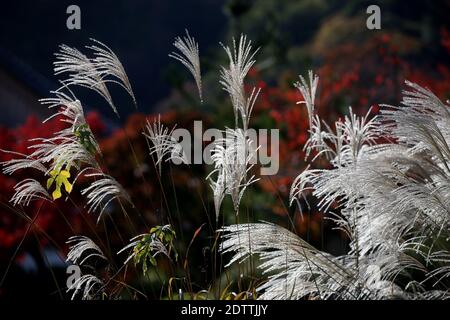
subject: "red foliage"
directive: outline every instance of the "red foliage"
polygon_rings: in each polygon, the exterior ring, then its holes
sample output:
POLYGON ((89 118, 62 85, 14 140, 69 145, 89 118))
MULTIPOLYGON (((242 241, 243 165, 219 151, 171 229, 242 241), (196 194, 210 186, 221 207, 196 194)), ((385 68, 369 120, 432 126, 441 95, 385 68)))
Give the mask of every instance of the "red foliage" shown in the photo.
MULTIPOLYGON (((13 186, 23 179, 31 177, 42 180, 42 177, 36 176, 34 170, 21 170, 10 176, 0 173, 0 200, 2 204, 2 208, 0 213, 0 252, 7 255, 7 251, 1 249, 16 248, 19 243, 24 236, 29 224, 27 220, 19 216, 22 208, 14 208, 9 204, 9 200, 14 192, 13 186)), ((29 232, 30 234, 35 230, 44 231, 48 236, 54 240, 61 240, 64 244, 67 233, 61 232, 69 227, 64 219, 68 219, 73 227, 79 225, 79 215, 77 215, 77 210, 73 205, 63 201, 58 202, 58 210, 54 206, 44 201, 36 201, 24 210, 29 218, 35 220, 29 232)), ((0 149, 27 154, 33 152, 28 148, 34 143, 30 140, 38 137, 47 138, 51 137, 56 131, 63 129, 65 125, 57 117, 52 119, 44 124, 32 114, 23 125, 13 129, 2 127, 0 129, 0 149)), ((87 120, 96 135, 103 132, 104 125, 100 118, 99 114, 95 112, 91 112, 87 114, 87 120)), ((6 161, 12 158, 11 154, 0 152, 0 161, 6 161)), ((0 256, 0 261, 4 261, 7 257, 0 256)), ((48 238, 43 237, 42 241, 48 241, 48 238)))

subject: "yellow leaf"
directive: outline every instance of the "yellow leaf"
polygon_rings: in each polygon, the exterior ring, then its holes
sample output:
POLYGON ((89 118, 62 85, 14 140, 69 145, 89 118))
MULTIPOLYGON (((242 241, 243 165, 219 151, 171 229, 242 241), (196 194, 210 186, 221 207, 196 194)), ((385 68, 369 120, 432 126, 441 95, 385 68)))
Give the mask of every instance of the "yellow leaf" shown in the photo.
POLYGON ((55 169, 50 171, 50 176, 51 176, 47 181, 47 189, 51 189, 50 188, 55 182, 55 189, 52 194, 53 199, 55 200, 61 197, 62 195, 61 190, 61 186, 64 185, 64 188, 68 194, 72 191, 72 184, 67 180, 70 176, 70 172, 67 170, 55 170, 55 169))
POLYGON ((70 183, 66 180, 67 181, 63 181, 63 182, 66 192, 70 193, 72 190, 72 184, 70 183))
POLYGON ((55 200, 61 197, 62 195, 60 191, 60 188, 58 188, 54 190, 52 194, 53 200, 55 200))
POLYGON ((50 188, 53 183, 55 179, 53 178, 49 178, 47 181, 47 189, 51 189, 50 188))

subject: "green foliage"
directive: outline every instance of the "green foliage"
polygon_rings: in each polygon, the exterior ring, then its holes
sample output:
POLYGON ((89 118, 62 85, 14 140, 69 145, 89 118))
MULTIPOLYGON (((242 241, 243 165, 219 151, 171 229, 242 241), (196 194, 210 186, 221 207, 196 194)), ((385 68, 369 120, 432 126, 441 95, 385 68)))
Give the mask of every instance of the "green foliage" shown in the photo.
POLYGON ((171 252, 173 252, 176 262, 178 255, 173 245, 173 242, 176 237, 176 233, 170 225, 163 226, 156 226, 151 228, 148 234, 144 234, 134 247, 133 250, 133 260, 135 265, 142 264, 142 271, 145 276, 149 269, 149 265, 153 267, 157 267, 157 262, 156 258, 159 254, 163 254, 170 258, 171 252))
POLYGON ((75 136, 78 138, 80 142, 86 150, 92 154, 96 154, 96 148, 92 134, 92 133, 87 124, 83 124, 78 126, 77 126, 74 131, 75 136))

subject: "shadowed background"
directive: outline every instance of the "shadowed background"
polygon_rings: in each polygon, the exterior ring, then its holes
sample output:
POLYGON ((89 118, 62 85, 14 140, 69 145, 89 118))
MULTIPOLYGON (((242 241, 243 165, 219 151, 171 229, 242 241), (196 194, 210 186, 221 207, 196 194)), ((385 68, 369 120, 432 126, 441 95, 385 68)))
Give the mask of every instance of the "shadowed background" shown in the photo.
MULTIPOLYGON (((57 51, 60 44, 65 44, 79 48, 89 44, 89 39, 94 38, 103 42, 113 49, 122 61, 133 84, 133 88, 142 112, 147 112, 161 99, 167 95, 170 89, 168 81, 169 53, 172 49, 173 38, 183 33, 186 27, 195 35, 205 51, 212 44, 216 45, 222 39, 226 20, 222 0, 166 1, 115 1, 113 5, 110 1, 45 1, 20 0, 3 2, 0 12, 0 69, 1 83, 0 108, 4 111, 0 119, 1 124, 13 125, 24 121, 30 112, 40 113, 46 111, 38 107, 36 99, 48 95, 48 91, 57 88, 57 80, 53 75, 52 65, 54 58, 53 54, 57 51), (70 30, 66 28, 66 21, 69 16, 65 11, 70 4, 77 4, 81 10, 81 30, 70 30), (9 89, 17 90, 17 97, 9 89), (10 104, 15 104, 14 110, 10 104)), ((120 94, 116 99, 126 106, 120 110, 124 116, 133 111, 120 94)), ((98 103, 100 110, 105 111, 101 103, 98 103)), ((110 116, 109 112, 104 112, 105 116, 110 116)))
MULTIPOLYGON (((313 68, 319 75, 318 113, 329 122, 343 116, 350 104, 358 115, 364 114, 371 108, 373 115, 378 112, 380 103, 398 104, 405 79, 427 86, 443 99, 450 99, 450 29, 448 16, 450 1, 367 1, 309 0, 287 1, 272 0, 112 1, 42 1, 20 0, 2 3, 0 17, 0 148, 27 153, 30 138, 51 136, 60 126, 56 120, 42 126, 40 122, 49 112, 36 100, 49 96, 49 91, 58 88, 58 79, 53 74, 54 54, 62 43, 81 49, 94 38, 108 45, 117 55, 125 67, 139 105, 137 112, 129 99, 120 89, 112 88, 111 92, 121 115, 119 120, 104 101, 84 89, 76 91, 87 112, 87 119, 100 144, 109 171, 128 191, 149 225, 166 223, 167 212, 163 205, 165 197, 173 215, 180 255, 184 254, 191 239, 195 238, 189 252, 189 271, 196 291, 214 287, 223 270, 214 263, 213 243, 216 226, 211 193, 205 179, 209 169, 205 166, 165 166, 160 186, 141 132, 146 119, 160 112, 163 123, 191 129, 193 120, 204 120, 204 127, 223 128, 233 124, 233 114, 229 100, 218 83, 218 69, 228 61, 218 42, 229 43, 244 32, 260 50, 256 57, 257 63, 248 74, 248 83, 262 89, 254 110, 251 126, 255 128, 280 128, 280 171, 276 176, 263 178, 248 191, 243 203, 252 221, 265 220, 288 226, 320 249, 337 254, 347 251, 346 236, 335 230, 322 214, 306 208, 302 216, 295 208, 288 209, 287 196, 292 179, 305 167, 303 146, 307 138, 308 122, 305 110, 295 103, 302 98, 293 86, 299 75, 313 68), (199 43, 206 103, 199 104, 195 86, 185 68, 168 57, 174 38, 184 33, 186 27, 199 43), (381 6, 382 30, 366 29, 366 9, 371 3, 381 6), (81 30, 68 30, 66 9, 72 3, 81 7, 81 30), (135 147, 136 157, 130 152, 128 140, 135 147), (144 172, 146 180, 141 182, 136 172, 144 172)), ((96 216, 87 214, 77 186, 72 194, 75 205, 60 200, 58 207, 36 203, 24 210, 30 219, 40 215, 30 228, 20 209, 12 208, 9 203, 15 183, 29 176, 22 173, 12 177, 0 174, 0 297, 64 298, 66 240, 75 233, 92 236, 95 227, 100 238, 108 236, 115 249, 123 247, 123 241, 109 223, 96 226, 96 216)), ((162 265, 160 274, 144 280, 143 291, 151 298, 165 298, 167 265, 162 265)), ((124 232, 125 241, 133 236, 121 228, 126 222, 113 207, 111 215, 124 232)), ((230 203, 224 202, 224 224, 235 223, 230 203)), ((139 274, 130 272, 131 283, 140 283, 139 274)), ((237 270, 230 268, 229 278, 239 277, 237 270)), ((141 232, 149 232, 143 224, 138 224, 141 232)), ((11 159, 0 152, 0 161, 11 159)))

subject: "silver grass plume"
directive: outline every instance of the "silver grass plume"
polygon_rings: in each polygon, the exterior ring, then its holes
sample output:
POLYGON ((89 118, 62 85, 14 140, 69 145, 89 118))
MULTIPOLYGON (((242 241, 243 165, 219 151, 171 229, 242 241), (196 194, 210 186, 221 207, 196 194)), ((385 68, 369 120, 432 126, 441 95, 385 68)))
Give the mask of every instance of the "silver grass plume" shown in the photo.
POLYGON ((106 256, 105 256, 100 248, 89 238, 85 236, 73 236, 68 239, 67 244, 71 244, 67 257, 66 261, 69 262, 69 261, 79 265, 83 265, 87 260, 93 257, 101 258, 102 259, 107 260, 106 256))
POLYGON ((300 81, 294 83, 294 86, 299 90, 302 95, 304 100, 296 103, 298 104, 305 104, 307 108, 310 128, 314 127, 313 126, 313 117, 315 110, 315 99, 319 78, 317 75, 313 74, 312 69, 308 73, 308 81, 306 81, 304 77, 300 75, 300 81))
POLYGON ((449 230, 450 180, 448 165, 450 161, 449 142, 450 109, 428 90, 408 82, 401 107, 386 106, 380 117, 369 120, 367 115, 362 118, 356 117, 350 109, 350 115, 336 122, 334 131, 314 113, 314 100, 310 93, 315 92, 316 78, 310 73, 309 85, 303 79, 299 86, 307 106, 311 125, 309 145, 310 151, 316 151, 318 155, 326 155, 332 165, 331 169, 307 169, 296 178, 291 188, 290 202, 305 200, 308 193, 319 199, 318 208, 326 213, 334 203, 340 210, 340 214, 330 213, 338 228, 350 236, 350 250, 346 256, 335 257, 305 246, 293 235, 289 235, 289 244, 283 240, 288 231, 280 227, 253 225, 225 227, 224 252, 236 251, 236 255, 232 261, 237 261, 254 253, 259 253, 263 261, 260 267, 271 274, 267 283, 259 288, 263 298, 274 298, 281 299, 307 297, 353 299, 388 299, 393 298, 416 299, 440 299, 449 298, 450 256, 449 230), (291 250, 284 257, 288 263, 280 269, 282 250, 291 250), (317 260, 318 256, 327 258, 332 264, 322 264, 317 260), (380 136, 384 139, 382 144, 375 144, 380 136), (271 231, 275 235, 266 241, 267 236, 271 231), (344 270, 347 278, 335 270, 344 270))
POLYGON ((246 99, 246 101, 241 112, 241 116, 244 130, 247 130, 249 127, 250 120, 253 109, 260 92, 261 88, 255 89, 257 88, 253 88, 251 93, 246 99))
POLYGON ((230 195, 232 199, 233 204, 236 214, 238 214, 240 202, 247 187, 258 180, 254 175, 248 176, 254 165, 259 147, 255 148, 252 140, 246 136, 245 132, 241 129, 228 129, 224 132, 225 137, 214 142, 211 157, 214 163, 215 168, 207 177, 213 190, 216 213, 216 218, 218 217, 220 205, 225 195, 230 195), (212 175, 216 175, 216 181, 212 180, 212 175))
MULTIPOLYGON (((426 283, 430 290, 444 286, 443 278, 436 275, 450 275, 446 270, 450 261, 446 254, 449 248, 447 240, 443 243, 438 239, 448 237, 449 218, 447 208, 450 198, 449 187, 446 182, 448 178, 445 168, 449 158, 445 156, 448 136, 446 126, 449 122, 448 108, 428 90, 408 82, 409 90, 404 92, 403 107, 389 107, 383 111, 380 119, 367 120, 367 116, 359 119, 350 111, 350 116, 336 123, 336 130, 342 138, 340 142, 327 144, 334 153, 330 163, 335 167, 330 170, 306 170, 295 180, 291 189, 291 202, 309 189, 319 200, 319 209, 327 211, 334 202, 341 208, 341 216, 335 216, 336 224, 349 235, 351 240, 349 254, 353 256, 358 265, 359 272, 367 266, 366 261, 379 268, 380 279, 394 283, 399 276, 405 277, 410 280, 404 288, 415 292, 407 292, 409 298, 423 297, 426 283), (419 285, 415 285, 411 274, 413 270, 420 271, 425 279, 419 285), (397 142, 378 145, 373 145, 378 136, 397 142)), ((328 141, 338 141, 338 134, 330 134, 328 141)), ((437 289, 434 293, 445 292, 437 289)))
POLYGON ((55 97, 48 98, 44 98, 39 100, 42 105, 46 105, 50 109, 57 109, 57 111, 43 121, 44 123, 47 122, 53 118, 60 116, 62 117, 61 121, 69 124, 72 130, 78 125, 85 124, 86 122, 83 108, 81 103, 67 87, 63 87, 55 91, 50 91, 55 97), (63 89, 67 89, 68 93, 64 93, 63 89))
POLYGON ((217 231, 224 232, 220 250, 222 254, 235 253, 226 267, 234 263, 241 263, 251 256, 256 255, 260 257, 261 262, 258 266, 268 277, 267 282, 259 286, 256 291, 260 293, 258 299, 267 300, 289 300, 305 298, 312 299, 339 299, 362 300, 397 299, 440 299, 449 298, 448 292, 439 290, 407 292, 403 290, 395 283, 384 278, 380 267, 369 260, 357 269, 354 257, 347 255, 336 257, 316 249, 293 233, 282 227, 265 222, 227 226, 217 231))
POLYGON ((229 61, 228 67, 221 67, 221 80, 220 82, 224 90, 229 94, 233 107, 235 118, 235 126, 238 127, 238 118, 240 115, 245 130, 246 130, 253 106, 259 93, 259 89, 255 94, 255 88, 249 98, 246 97, 244 85, 244 80, 248 72, 255 62, 254 57, 259 49, 252 51, 251 41, 247 41, 246 35, 241 35, 238 45, 236 47, 236 41, 233 37, 233 44, 232 48, 222 45, 228 57, 229 61))
POLYGON ((99 167, 94 154, 100 153, 100 149, 89 126, 86 121, 81 103, 73 94, 69 89, 70 95, 59 90, 52 92, 55 97, 42 99, 39 101, 44 105, 48 105, 49 109, 59 108, 54 114, 43 121, 46 122, 57 116, 61 116, 61 121, 70 125, 69 127, 56 132, 52 138, 37 138, 31 141, 36 142, 29 148, 35 151, 29 157, 37 159, 42 163, 53 163, 51 170, 54 166, 58 167, 73 166, 78 167, 82 164, 95 168, 99 167))
POLYGON ((86 174, 87 177, 94 177, 96 180, 88 187, 82 190, 81 189, 81 194, 86 196, 88 200, 87 202, 88 212, 98 211, 98 217, 97 222, 100 220, 105 210, 110 203, 114 200, 124 200, 130 204, 132 204, 131 198, 127 192, 113 177, 102 172, 92 173, 86 174))
POLYGON ((202 85, 200 64, 198 43, 196 42, 194 38, 190 36, 188 31, 186 29, 186 36, 182 38, 183 37, 176 37, 173 45, 181 52, 173 52, 168 56, 177 60, 183 64, 187 68, 194 78, 197 86, 199 97, 201 102, 203 102, 202 85))
POLYGON ((352 258, 342 257, 337 258, 316 249, 293 233, 282 227, 268 223, 253 223, 227 226, 220 230, 225 232, 220 249, 223 254, 232 252, 236 252, 227 266, 237 262, 241 263, 251 255, 259 255, 261 263, 258 267, 269 276, 268 281, 257 288, 257 292, 262 292, 258 299, 269 300, 282 300, 306 298, 360 299, 378 299, 402 294, 396 286, 386 288, 371 270, 366 270, 366 277, 358 277, 352 258), (369 290, 368 286, 379 286, 383 290, 376 291, 369 290))
MULTIPOLYGON (((75 164, 79 162, 85 162, 92 166, 95 162, 95 158, 88 154, 84 148, 78 143, 74 135, 74 131, 79 125, 86 124, 83 112, 82 107, 78 100, 72 98, 62 92, 56 91, 54 98, 42 99, 40 100, 42 104, 47 105, 52 108, 58 107, 60 109, 44 121, 45 122, 56 116, 62 116, 61 121, 70 124, 70 127, 55 133, 53 137, 48 139, 38 138, 30 140, 35 143, 28 148, 34 151, 29 155, 25 155, 20 153, 4 150, 0 151, 11 154, 18 157, 2 163, 4 174, 12 174, 21 169, 33 168, 44 174, 51 170, 45 165, 48 163, 58 163, 62 166, 69 164, 75 164), (61 160, 66 156, 66 161, 61 160), (64 149, 67 145, 67 150, 64 149)), ((93 145, 96 150, 99 150, 98 146, 93 139, 93 145)))
POLYGON ((226 138, 215 141, 213 147, 211 157, 214 163, 214 170, 205 178, 210 181, 210 186, 213 191, 214 204, 217 222, 219 217, 222 201, 226 195, 230 195, 236 215, 239 213, 239 206, 244 193, 248 186, 259 180, 254 175, 248 176, 256 161, 258 148, 254 144, 255 142, 248 138, 248 132, 251 115, 254 105, 261 90, 254 88, 248 98, 245 93, 244 82, 245 78, 248 72, 255 62, 254 57, 259 49, 253 51, 250 40, 247 42, 246 36, 241 35, 238 46, 233 37, 233 48, 227 47, 221 44, 227 54, 229 61, 228 68, 224 67, 221 68, 221 78, 220 83, 225 91, 229 94, 232 103, 235 119, 235 129, 228 128, 224 131, 226 138), (239 126, 239 116, 242 124, 242 130, 239 126))
POLYGON ((33 139, 36 143, 29 148, 33 150, 31 157, 38 158, 41 163, 48 165, 47 175, 53 170, 69 169, 72 167, 79 169, 82 165, 86 165, 92 168, 100 168, 94 155, 85 148, 76 137, 55 137, 48 139, 39 138, 33 139))
MULTIPOLYGON (((32 151, 31 155, 14 154, 20 157, 2 163, 4 173, 11 174, 20 169, 29 168, 37 169, 44 175, 48 176, 47 183, 47 189, 55 187, 52 196, 54 200, 62 196, 61 187, 65 188, 66 192, 70 193, 73 185, 79 176, 89 171, 95 171, 84 176, 99 179, 83 190, 81 194, 87 196, 87 204, 89 212, 98 211, 100 218, 108 204, 115 199, 124 199, 131 204, 130 197, 121 185, 112 177, 103 173, 95 157, 101 152, 99 146, 85 118, 82 104, 76 97, 69 87, 74 84, 86 86, 100 93, 113 105, 105 84, 109 82, 117 83, 126 89, 135 101, 129 82, 122 65, 115 54, 107 47, 94 40, 97 45, 89 47, 94 53, 94 58, 90 59, 78 50, 62 45, 60 52, 56 54, 55 74, 69 73, 68 80, 62 81, 63 85, 60 89, 52 92, 54 96, 50 98, 40 99, 41 103, 54 111, 52 115, 43 121, 46 122, 55 117, 61 117, 60 121, 67 123, 68 127, 54 133, 53 137, 32 139, 33 144, 29 147, 32 151), (67 181, 71 176, 70 172, 73 167, 77 170, 72 182, 67 181)), ((33 200, 50 198, 46 189, 35 180, 28 179, 16 185, 16 192, 11 201, 15 204, 27 205, 33 200)))
POLYGON ((101 42, 94 39, 90 39, 96 44, 85 47, 93 51, 95 58, 91 59, 97 71, 101 76, 102 80, 103 80, 107 83, 113 83, 117 84, 127 91, 132 99, 135 106, 137 107, 137 102, 127 75, 123 66, 116 54, 107 46, 101 42))
POLYGON ((84 54, 77 49, 65 45, 61 45, 59 53, 55 53, 56 59, 54 63, 54 72, 56 76, 64 73, 68 73, 68 78, 62 81, 65 87, 75 85, 85 87, 96 92, 106 100, 116 114, 119 115, 116 107, 113 102, 112 98, 103 78, 103 74, 97 69, 95 63, 84 54))
MULTIPOLYGON (((40 172, 42 176, 51 175, 52 184, 58 175, 64 170, 66 176, 70 177, 70 167, 80 168, 81 165, 93 168, 99 168, 94 154, 100 152, 98 145, 84 117, 83 109, 80 102, 73 95, 69 90, 71 96, 60 91, 53 92, 55 97, 40 100, 42 104, 48 105, 50 109, 59 108, 56 112, 44 121, 45 122, 56 116, 61 116, 60 121, 69 124, 69 127, 54 133, 54 136, 50 138, 37 138, 29 140, 34 143, 29 148, 33 152, 29 155, 3 150, 1 151, 14 155, 16 158, 1 163, 5 174, 12 174, 21 169, 34 169, 40 172)), ((47 191, 37 180, 31 179, 27 179, 18 183, 15 187, 16 192, 10 201, 15 205, 19 204, 28 205, 33 200, 40 199, 51 200, 47 191)), ((67 180, 65 187, 69 193, 72 187, 67 180)), ((59 198, 60 192, 55 191, 59 198)))
POLYGON ((23 180, 19 182, 14 186, 15 192, 10 201, 15 206, 20 205, 24 206, 28 206, 32 201, 38 200, 42 200, 51 201, 51 198, 48 192, 39 182, 34 179, 29 178, 23 180))
POLYGON ((306 105, 309 122, 309 138, 304 147, 307 158, 312 151, 317 151, 313 161, 323 154, 333 164, 339 166, 355 162, 360 151, 365 145, 372 145, 377 137, 377 119, 375 118, 369 120, 368 117, 371 111, 370 108, 365 117, 359 118, 354 114, 351 108, 349 108, 349 116, 345 116, 344 122, 340 118, 335 124, 335 131, 333 131, 329 125, 322 121, 316 113, 315 106, 315 97, 319 80, 318 76, 309 71, 308 76, 308 81, 301 75, 300 80, 293 85, 299 90, 302 95, 304 100, 297 103, 306 105))
POLYGON ((135 106, 137 106, 137 102, 127 75, 123 66, 117 56, 109 47, 97 40, 91 39, 95 44, 85 47, 93 52, 94 57, 90 58, 75 48, 72 48, 66 45, 61 45, 59 52, 55 54, 56 60, 54 63, 54 69, 55 75, 68 74, 68 78, 62 81, 64 87, 76 85, 88 88, 96 92, 106 100, 113 110, 116 115, 119 116, 118 110, 114 104, 110 93, 107 86, 108 83, 115 83, 125 89, 132 99, 135 106))
POLYGON ((216 175, 217 173, 216 181, 213 180, 211 176, 212 173, 206 178, 209 179, 210 186, 213 192, 214 205, 216 217, 216 222, 218 222, 218 220, 220 213, 221 206, 226 194, 225 175, 225 173, 224 168, 219 167, 219 168, 215 170, 216 175))
POLYGON ((155 118, 151 123, 148 119, 145 129, 147 130, 142 134, 151 142, 151 146, 149 148, 150 155, 155 155, 156 157, 155 165, 158 165, 159 172, 161 176, 162 163, 165 157, 166 161, 173 160, 178 160, 184 163, 188 163, 186 155, 181 145, 172 135, 173 131, 175 127, 170 130, 161 123, 159 114, 157 119, 155 118))
POLYGON ((91 300, 96 298, 99 293, 99 289, 103 288, 103 283, 100 279, 95 276, 90 274, 86 274, 75 280, 73 284, 68 287, 67 292, 73 291, 71 298, 71 300, 74 300, 78 293, 82 292, 82 300, 91 300))
POLYGON ((3 168, 2 170, 3 174, 7 175, 11 175, 15 173, 15 172, 19 170, 31 168, 39 171, 45 173, 47 169, 40 161, 29 156, 24 154, 7 150, 0 149, 0 152, 10 154, 21 158, 14 158, 10 160, 6 161, 0 162, 3 168))

